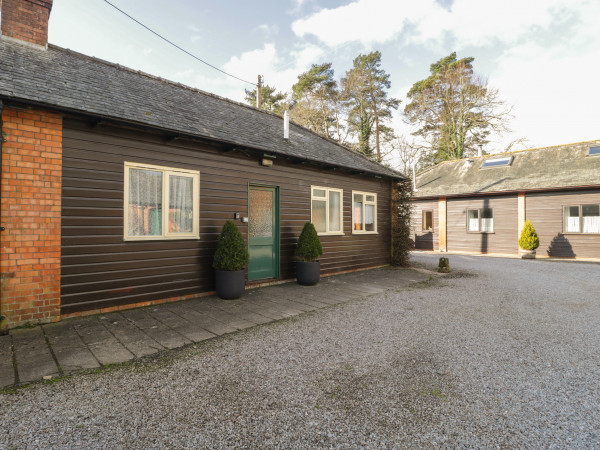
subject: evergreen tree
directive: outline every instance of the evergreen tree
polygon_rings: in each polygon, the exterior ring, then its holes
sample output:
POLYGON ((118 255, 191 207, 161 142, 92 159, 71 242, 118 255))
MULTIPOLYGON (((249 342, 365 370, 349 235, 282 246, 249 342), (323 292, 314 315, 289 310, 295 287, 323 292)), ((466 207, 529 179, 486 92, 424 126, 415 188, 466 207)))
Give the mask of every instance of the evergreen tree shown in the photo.
POLYGON ((353 66, 342 80, 343 93, 350 103, 351 107, 348 119, 349 125, 358 137, 358 150, 381 161, 381 136, 384 130, 383 122, 392 117, 392 110, 397 109, 401 101, 394 98, 388 98, 388 91, 391 86, 390 76, 381 67, 381 54, 378 50, 365 55, 361 54, 353 60, 353 66), (375 147, 373 150, 370 143, 371 135, 375 136, 375 147))
MULTIPOLYGON (((268 85, 261 86, 261 109, 275 113, 282 116, 286 108, 285 100, 286 96, 281 92, 276 92, 276 88, 268 85)), ((251 91, 245 89, 245 99, 247 103, 255 107, 257 106, 257 89, 255 88, 251 91)))
POLYGON ((472 65, 474 58, 470 57, 458 59, 455 52, 430 65, 430 77, 415 83, 406 96, 412 101, 403 110, 408 122, 419 128, 412 134, 423 139, 428 147, 423 156, 424 165, 434 164, 445 160, 458 159, 476 154, 479 147, 488 143, 488 136, 493 132, 500 134, 508 130, 507 123, 510 118, 510 108, 506 108, 504 103, 498 99, 498 91, 487 86, 487 81, 475 74, 472 65))

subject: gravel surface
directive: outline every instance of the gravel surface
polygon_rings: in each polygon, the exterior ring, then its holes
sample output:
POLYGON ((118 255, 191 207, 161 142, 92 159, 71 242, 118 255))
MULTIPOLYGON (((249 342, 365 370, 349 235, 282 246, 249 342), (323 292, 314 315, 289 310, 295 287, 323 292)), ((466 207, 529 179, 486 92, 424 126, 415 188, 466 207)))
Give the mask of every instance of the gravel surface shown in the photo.
MULTIPOLYGON (((513 447, 600 448, 600 354, 600 265, 566 262, 528 261, 450 255, 452 273, 396 292, 392 291, 209 341, 156 359, 19 390, 0 396, 0 448, 145 448, 152 447, 203 448, 297 448, 332 447, 336 448, 469 447, 513 447)), ((413 262, 431 267, 438 259, 433 255, 414 255, 413 262)))

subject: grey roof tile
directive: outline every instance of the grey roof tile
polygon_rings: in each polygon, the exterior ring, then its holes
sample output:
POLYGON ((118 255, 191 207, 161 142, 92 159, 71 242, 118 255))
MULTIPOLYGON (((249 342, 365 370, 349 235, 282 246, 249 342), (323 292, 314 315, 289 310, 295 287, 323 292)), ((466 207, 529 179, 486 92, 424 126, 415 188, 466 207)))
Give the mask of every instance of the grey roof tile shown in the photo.
POLYGON ((283 138, 283 119, 278 116, 192 88, 51 45, 44 51, 9 41, 0 39, 0 97, 30 102, 151 127, 155 127, 184 135, 204 138, 339 167, 396 178, 405 178, 400 174, 332 141, 294 124, 290 123, 290 138, 287 143, 283 138))
POLYGON ((591 186, 600 186, 600 156, 588 156, 589 147, 600 146, 600 140, 573 144, 520 151, 474 158, 458 160, 443 162, 417 175, 417 190, 412 197, 417 198, 504 192, 506 191, 537 190, 591 186), (502 156, 514 156, 511 165, 491 168, 480 168, 486 159, 498 158, 502 156))

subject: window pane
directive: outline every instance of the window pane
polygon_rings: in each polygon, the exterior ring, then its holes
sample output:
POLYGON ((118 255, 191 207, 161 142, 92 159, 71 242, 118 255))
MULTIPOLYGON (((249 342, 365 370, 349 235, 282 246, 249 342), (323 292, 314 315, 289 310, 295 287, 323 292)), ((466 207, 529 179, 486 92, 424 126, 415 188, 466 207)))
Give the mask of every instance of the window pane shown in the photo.
POLYGON ((481 231, 484 232, 493 232, 493 210, 489 208, 482 208, 481 211, 481 231))
POLYGON ((129 172, 128 215, 128 236, 151 236, 162 235, 162 172, 144 169, 135 169, 131 168, 129 172))
POLYGON ((258 237, 273 237, 273 224, 274 220, 273 211, 273 191, 268 190, 250 189, 250 215, 248 236, 253 238, 258 237))
POLYGON ((564 223, 565 232, 580 232, 579 211, 579 206, 566 206, 564 209, 565 225, 564 223))
POLYGON ((478 210, 468 210, 468 214, 467 221, 468 231, 479 231, 479 217, 478 210))
POLYGON ((193 177, 179 176, 169 175, 169 232, 178 233, 176 232, 189 233, 193 232, 193 177))
POLYGON ((363 210, 362 195, 354 194, 353 211, 353 226, 355 231, 360 231, 364 229, 363 224, 363 210))
POLYGON ((583 227, 583 233, 600 233, 600 205, 582 205, 583 227))
POLYGON ((370 202, 374 202, 375 200, 375 196, 373 195, 366 195, 365 201, 370 202))
POLYGON ((423 231, 432 231, 433 229, 433 212, 431 211, 423 211, 423 231))
POLYGON ((329 231, 336 232, 341 231, 340 214, 341 205, 340 200, 340 192, 334 191, 329 191, 329 231))
POLYGON ((375 205, 365 204, 365 231, 375 231, 375 205))
POLYGON ((322 189, 313 189, 313 196, 316 197, 321 197, 326 198, 326 190, 322 189))
POLYGON ((326 232, 326 201, 318 200, 312 200, 312 222, 317 232, 326 232))

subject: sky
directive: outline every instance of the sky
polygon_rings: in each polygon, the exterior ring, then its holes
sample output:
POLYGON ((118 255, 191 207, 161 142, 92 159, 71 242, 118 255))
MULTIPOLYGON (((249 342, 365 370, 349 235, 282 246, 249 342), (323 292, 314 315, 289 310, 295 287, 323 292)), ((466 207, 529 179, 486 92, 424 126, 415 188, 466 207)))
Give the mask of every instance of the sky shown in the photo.
MULTIPOLYGON (((406 102, 406 95, 412 84, 428 76, 430 64, 456 51, 458 58, 474 57, 474 70, 488 80, 489 86, 498 89, 500 98, 513 107, 510 134, 494 139, 484 150, 494 154, 503 150, 514 140, 527 139, 519 148, 532 148, 600 139, 600 0, 257 0, 251 1, 157 0, 109 0, 115 5, 147 26, 210 64, 254 84, 259 74, 264 76, 264 82, 284 92, 289 91, 299 75, 315 63, 332 62, 336 78, 342 77, 356 56, 377 50, 382 52, 382 68, 391 76, 390 96, 403 100, 391 123, 398 134, 410 137, 411 129, 403 121, 402 110, 406 102)), ((238 101, 244 102, 244 89, 253 89, 252 85, 218 72, 176 49, 116 10, 103 0, 54 0, 49 27, 49 43, 172 80, 238 101)))

